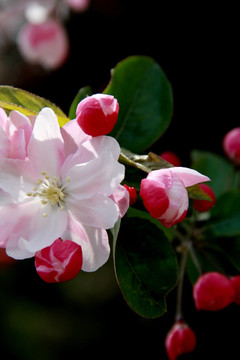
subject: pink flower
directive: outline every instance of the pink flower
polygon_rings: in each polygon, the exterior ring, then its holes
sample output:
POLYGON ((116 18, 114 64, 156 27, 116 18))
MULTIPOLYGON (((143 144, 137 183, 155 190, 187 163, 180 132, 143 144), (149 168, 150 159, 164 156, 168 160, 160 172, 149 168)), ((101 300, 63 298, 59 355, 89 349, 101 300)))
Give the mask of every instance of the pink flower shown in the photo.
POLYGON ((45 248, 35 253, 35 264, 36 270, 38 274, 44 281, 49 283, 60 282, 69 280, 73 278, 80 272, 82 265, 82 253, 81 246, 74 242, 69 240, 65 240, 57 239, 52 245, 45 248))
POLYGON ((106 262, 110 251, 106 229, 113 227, 119 216, 124 214, 128 205, 121 207, 121 215, 119 205, 111 198, 120 189, 120 184, 124 177, 124 166, 118 163, 120 148, 117 142, 114 138, 103 136, 92 138, 83 133, 74 119, 60 130, 56 116, 50 108, 44 108, 37 116, 27 148, 28 159, 0 159, 0 188, 2 192, 0 212, 0 246, 6 247, 8 255, 20 259, 34 256, 36 252, 50 245, 58 238, 74 241, 81 246, 83 253, 83 271, 94 271, 106 262))
POLYGON ((215 205, 216 201, 216 197, 214 191, 206 184, 199 184, 200 188, 213 200, 211 201, 194 199, 193 204, 194 209, 198 211, 199 212, 204 212, 209 210, 215 205))
POLYGON ((223 148, 227 156, 237 164, 240 165, 240 127, 230 130, 227 134, 226 134, 223 140, 223 148))
POLYGON ((105 135, 111 132, 117 120, 119 109, 119 105, 117 101, 113 96, 104 94, 95 94, 84 99, 78 104, 76 112, 76 119, 79 125, 86 134, 93 136, 105 135))
POLYGON ((215 311, 220 310, 224 308, 233 302, 235 296, 235 292, 233 287, 229 279, 225 276, 219 273, 215 272, 209 272, 199 277, 193 288, 193 296, 197 310, 204 310, 215 311))
POLYGON ((174 360, 178 358, 178 356, 179 356, 186 353, 194 351, 194 350, 196 346, 196 336, 192 329, 183 321, 177 321, 173 326, 168 333, 165 341, 165 345, 168 357, 170 360, 174 360))
POLYGON ((68 55, 69 51, 69 42, 68 37, 63 26, 59 22, 50 19, 38 24, 30 23, 25 24, 20 30, 18 35, 17 42, 19 49, 23 57, 29 62, 34 64, 38 64, 42 65, 45 69, 55 69, 63 65, 68 55))
POLYGON ((209 178, 194 170, 182 167, 174 167, 167 169, 162 169, 153 171, 148 174, 147 178, 141 181, 140 194, 143 200, 144 205, 152 217, 158 219, 164 226, 169 227, 180 222, 185 218, 188 208, 188 193, 185 187, 191 186, 204 181, 209 181, 209 178))
POLYGON ((0 158, 6 158, 25 159, 27 155, 26 154, 26 147, 30 138, 32 130, 32 124, 29 118, 17 111, 11 111, 9 117, 8 117, 1 107, 0 109, 0 158))
POLYGON ((79 12, 81 12, 86 11, 90 4, 90 0, 65 0, 66 4, 73 10, 79 12))

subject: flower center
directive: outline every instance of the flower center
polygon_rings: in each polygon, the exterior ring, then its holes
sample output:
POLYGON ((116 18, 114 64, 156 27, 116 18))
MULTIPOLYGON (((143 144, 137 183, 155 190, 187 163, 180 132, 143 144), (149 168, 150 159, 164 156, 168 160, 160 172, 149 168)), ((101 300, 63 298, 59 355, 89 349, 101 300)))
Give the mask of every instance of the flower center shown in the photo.
MULTIPOLYGON (((28 193, 27 196, 31 196, 35 197, 37 196, 41 199, 41 203, 44 205, 50 204, 49 205, 53 206, 57 205, 62 211, 64 208, 64 198, 66 197, 65 186, 61 184, 60 183, 57 177, 50 178, 44 171, 42 173, 43 177, 38 180, 37 183, 36 187, 34 188, 32 193, 28 193)), ((67 182, 69 182, 71 178, 67 178, 67 182)))

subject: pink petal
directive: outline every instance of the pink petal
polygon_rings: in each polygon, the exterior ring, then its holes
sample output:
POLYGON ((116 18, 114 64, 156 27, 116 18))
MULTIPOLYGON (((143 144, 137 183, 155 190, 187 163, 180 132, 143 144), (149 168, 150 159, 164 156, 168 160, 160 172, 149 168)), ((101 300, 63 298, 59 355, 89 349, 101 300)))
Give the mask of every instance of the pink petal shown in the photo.
POLYGON ((182 181, 185 186, 186 187, 194 185, 200 183, 208 181, 210 181, 209 177, 208 177, 204 175, 195 170, 184 167, 174 167, 170 169, 169 169, 172 173, 177 174, 182 181))
POLYGON ((5 133, 1 127, 0 128, 0 158, 4 158, 8 157, 9 153, 9 141, 5 133))
POLYGON ((91 137, 83 132, 77 123, 76 120, 71 120, 61 128, 61 132, 64 142, 64 148, 66 158, 67 156, 76 152, 81 144, 87 141, 91 140, 91 137))
POLYGON ((123 186, 119 185, 114 192, 110 197, 117 205, 119 208, 119 215, 121 219, 126 213, 129 207, 130 197, 128 190, 123 186))

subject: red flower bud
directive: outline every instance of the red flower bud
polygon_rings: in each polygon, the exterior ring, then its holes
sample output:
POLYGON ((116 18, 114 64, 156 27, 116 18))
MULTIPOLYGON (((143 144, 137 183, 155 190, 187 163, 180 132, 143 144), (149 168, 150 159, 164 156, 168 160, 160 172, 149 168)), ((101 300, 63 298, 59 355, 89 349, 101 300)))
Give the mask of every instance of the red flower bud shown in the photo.
POLYGON ((135 187, 131 187, 125 184, 124 186, 127 190, 129 194, 129 196, 130 202, 129 200, 130 205, 132 205, 136 202, 137 198, 137 193, 135 187))
POLYGON ((233 302, 235 296, 235 292, 233 287, 229 279, 225 276, 219 273, 215 272, 209 272, 199 277, 193 288, 193 296, 197 310, 204 310, 215 311, 220 310, 224 308, 233 302))
POLYGON ((196 345, 196 336, 192 329, 183 321, 177 321, 173 326, 168 333, 165 341, 165 345, 168 357, 171 360, 175 360, 179 356, 185 353, 191 352, 195 349, 196 345))
POLYGON ((240 276, 232 276, 234 277, 230 278, 230 281, 233 287, 235 292, 235 296, 233 301, 238 305, 240 305, 240 276))
POLYGON ((85 133, 92 136, 96 136, 105 135, 111 132, 117 120, 119 109, 119 105, 117 101, 113 96, 104 94, 94 94, 96 95, 89 96, 82 100, 78 105, 76 112, 76 118, 79 125, 85 133))
POLYGON ((240 165, 240 127, 230 130, 227 134, 226 134, 223 140, 223 148, 227 156, 236 163, 240 165))
POLYGON ((35 255, 35 264, 36 270, 39 276, 45 281, 49 283, 60 282, 69 280, 73 278, 78 274, 81 269, 82 265, 82 251, 81 246, 72 241, 68 240, 64 240, 64 241, 59 238, 52 245, 45 248, 39 251, 35 255))
POLYGON ((193 204, 194 209, 198 211, 199 212, 204 212, 209 210, 213 207, 216 202, 216 198, 213 190, 206 184, 199 184, 199 187, 213 200, 211 201, 194 199, 193 204))
POLYGON ((166 152, 161 153, 159 156, 163 159, 165 160, 171 164, 175 166, 181 166, 181 161, 177 156, 177 155, 170 151, 166 151, 166 152))

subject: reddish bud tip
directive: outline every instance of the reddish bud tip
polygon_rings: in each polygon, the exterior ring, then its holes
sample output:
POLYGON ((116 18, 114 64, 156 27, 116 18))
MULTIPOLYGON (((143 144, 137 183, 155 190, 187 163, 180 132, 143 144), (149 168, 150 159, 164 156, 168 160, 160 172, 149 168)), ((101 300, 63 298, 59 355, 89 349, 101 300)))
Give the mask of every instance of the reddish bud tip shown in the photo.
POLYGON ((238 305, 240 305, 240 276, 232 276, 234 277, 230 278, 230 281, 233 287, 235 292, 235 296, 233 301, 238 305))
POLYGON ((170 151, 166 151, 166 152, 161 153, 159 156, 163 159, 170 163, 171 164, 175 166, 181 166, 181 161, 178 157, 177 155, 170 151))
POLYGON ((215 272, 209 272, 199 277, 193 288, 193 296, 197 310, 204 310, 215 311, 220 310, 226 307, 234 301, 235 296, 235 292, 233 287, 229 279, 225 276, 219 273, 215 272))
POLYGON ((216 201, 216 197, 214 191, 206 184, 199 184, 198 186, 213 200, 211 201, 194 199, 193 204, 194 209, 199 212, 204 212, 209 210, 215 205, 216 201))
POLYGON ((81 246, 72 241, 68 240, 64 240, 64 241, 59 238, 50 246, 43 249, 39 251, 35 254, 35 264, 36 270, 39 276, 45 281, 49 283, 60 282, 66 281, 72 279, 78 274, 81 269, 82 265, 82 251, 81 246))
POLYGON ((117 101, 113 96, 104 94, 94 94, 96 95, 89 96, 82 100, 78 105, 76 112, 76 118, 79 125, 85 133, 94 137, 97 136, 105 135, 111 132, 117 120, 118 116, 119 109, 119 105, 117 101))
POLYGON ((186 353, 191 352, 195 349, 196 345, 196 336, 192 329, 183 321, 177 321, 173 326, 168 333, 166 337, 165 344, 166 350, 168 357, 170 360, 174 360, 178 358, 178 356, 179 356, 186 353))
POLYGON ((230 130, 227 134, 226 134, 223 140, 223 148, 227 156, 233 161, 237 164, 240 165, 240 127, 230 130))
POLYGON ((129 199, 130 201, 129 200, 130 205, 133 205, 137 200, 137 193, 135 187, 131 187, 125 184, 124 186, 127 190, 129 194, 129 199))

